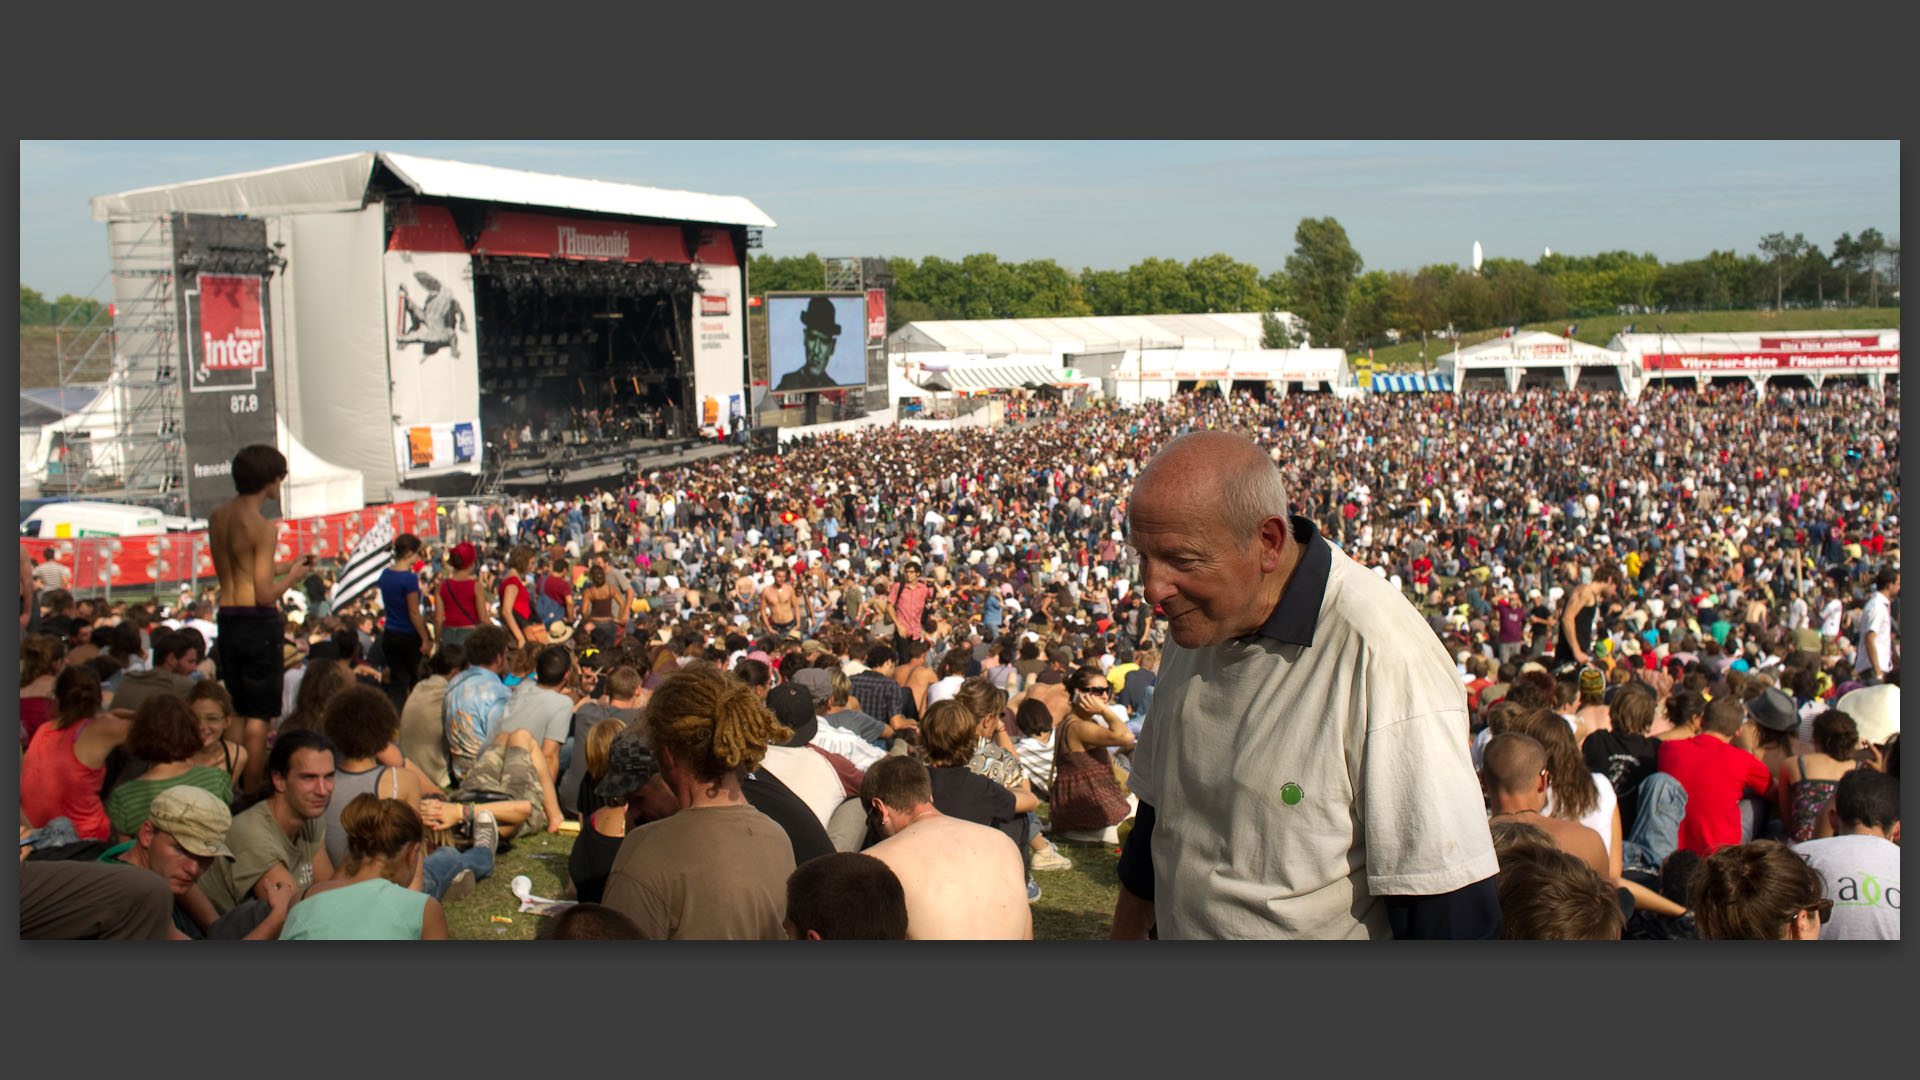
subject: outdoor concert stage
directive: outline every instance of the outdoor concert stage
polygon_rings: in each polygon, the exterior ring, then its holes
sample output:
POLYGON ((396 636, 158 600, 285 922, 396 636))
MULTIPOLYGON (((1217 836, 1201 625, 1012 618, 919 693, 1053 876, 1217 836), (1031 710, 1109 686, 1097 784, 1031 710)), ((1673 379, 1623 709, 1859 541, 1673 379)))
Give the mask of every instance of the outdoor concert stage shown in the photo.
POLYGON ((744 448, 734 443, 719 443, 711 438, 692 437, 677 439, 634 439, 616 443, 547 449, 534 454, 521 453, 501 458, 500 489, 511 493, 558 492, 578 485, 606 487, 609 482, 618 483, 647 470, 680 466, 741 452, 744 448))

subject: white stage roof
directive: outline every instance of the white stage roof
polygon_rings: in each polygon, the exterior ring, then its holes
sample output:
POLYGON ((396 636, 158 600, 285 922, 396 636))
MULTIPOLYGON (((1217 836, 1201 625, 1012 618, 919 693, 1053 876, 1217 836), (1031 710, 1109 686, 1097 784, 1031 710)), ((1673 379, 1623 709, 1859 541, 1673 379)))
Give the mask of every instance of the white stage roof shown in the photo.
POLYGON ((383 152, 363 152, 263 170, 142 189, 92 199, 93 217, 98 221, 174 211, 268 217, 286 214, 353 211, 364 207, 375 162, 383 163, 418 194, 613 215, 771 228, 776 223, 747 198, 649 187, 383 152))

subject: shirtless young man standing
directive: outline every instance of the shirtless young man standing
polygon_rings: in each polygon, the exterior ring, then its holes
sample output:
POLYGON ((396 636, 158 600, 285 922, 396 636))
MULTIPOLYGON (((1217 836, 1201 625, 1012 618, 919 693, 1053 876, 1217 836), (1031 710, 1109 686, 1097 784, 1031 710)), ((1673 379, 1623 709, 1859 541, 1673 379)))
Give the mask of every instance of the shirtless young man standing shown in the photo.
POLYGON ((1033 932, 1022 857, 1014 843, 1002 830, 942 815, 934 806, 930 775, 926 767, 909 756, 889 756, 871 767, 865 777, 860 795, 883 840, 864 852, 886 863, 899 880, 906 898, 909 940, 1030 940, 1033 932))
POLYGON ((276 529, 259 511, 263 500, 278 500, 288 469, 286 458, 271 445, 251 445, 238 452, 231 465, 237 496, 215 509, 209 519, 209 543, 219 585, 217 673, 235 705, 228 736, 248 749, 248 762, 242 777, 243 786, 254 789, 263 779, 267 763, 267 738, 272 721, 281 713, 283 680, 282 619, 277 603, 282 594, 310 574, 313 560, 308 554, 286 562, 275 563, 276 529))
POLYGON ((1554 657, 1556 666, 1571 662, 1583 665, 1593 664, 1591 650, 1595 644, 1595 622, 1602 613, 1601 605, 1617 598, 1621 591, 1623 576, 1615 563, 1603 563, 1594 571, 1592 582, 1575 586, 1567 595, 1560 618, 1560 633, 1554 657))
POLYGON ((791 570, 784 565, 773 569, 774 583, 760 592, 760 614, 762 627, 777 639, 796 629, 800 620, 796 593, 791 580, 791 570))

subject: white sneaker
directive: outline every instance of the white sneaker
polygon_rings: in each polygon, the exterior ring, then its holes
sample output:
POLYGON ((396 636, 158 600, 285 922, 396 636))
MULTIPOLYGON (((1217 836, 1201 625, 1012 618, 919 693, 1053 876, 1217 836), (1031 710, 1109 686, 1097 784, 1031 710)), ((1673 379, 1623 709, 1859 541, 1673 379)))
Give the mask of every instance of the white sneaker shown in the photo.
POLYGON ((462 868, 450 880, 441 898, 443 903, 459 901, 469 898, 474 892, 478 882, 472 869, 462 868))
POLYGON ((1035 871, 1069 870, 1074 866, 1073 861, 1050 843, 1032 856, 1030 868, 1035 871))

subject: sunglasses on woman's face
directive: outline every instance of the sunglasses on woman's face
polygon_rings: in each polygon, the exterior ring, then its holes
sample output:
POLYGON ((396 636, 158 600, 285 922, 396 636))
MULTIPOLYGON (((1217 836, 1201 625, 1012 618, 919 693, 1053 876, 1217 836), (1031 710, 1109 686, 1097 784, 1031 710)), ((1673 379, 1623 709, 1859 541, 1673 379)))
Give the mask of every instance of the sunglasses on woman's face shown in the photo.
POLYGON ((1816 912, 1820 920, 1824 922, 1829 920, 1834 903, 1831 899, 1822 899, 1816 904, 1804 910, 1816 912))

